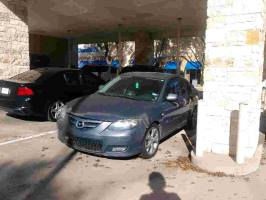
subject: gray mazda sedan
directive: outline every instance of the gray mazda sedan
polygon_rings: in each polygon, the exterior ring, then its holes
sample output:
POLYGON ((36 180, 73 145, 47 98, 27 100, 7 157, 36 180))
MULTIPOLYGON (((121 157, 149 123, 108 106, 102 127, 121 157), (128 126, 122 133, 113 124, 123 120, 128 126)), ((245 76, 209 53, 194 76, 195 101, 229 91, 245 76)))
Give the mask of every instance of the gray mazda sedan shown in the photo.
POLYGON ((134 72, 123 74, 108 83, 100 89, 94 94, 76 99, 65 105, 61 112, 57 122, 59 133, 58 137, 61 142, 76 150, 88 153, 110 157, 130 157, 135 155, 139 155, 144 158, 152 158, 156 153, 161 140, 182 127, 195 128, 197 113, 197 97, 191 84, 184 79, 173 74, 153 72, 134 72))

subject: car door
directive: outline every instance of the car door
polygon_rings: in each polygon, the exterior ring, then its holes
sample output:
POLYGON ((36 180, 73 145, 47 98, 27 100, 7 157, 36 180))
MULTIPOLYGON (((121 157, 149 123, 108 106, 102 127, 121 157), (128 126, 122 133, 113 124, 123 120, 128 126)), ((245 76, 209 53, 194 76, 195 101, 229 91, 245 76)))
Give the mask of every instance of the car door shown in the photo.
POLYGON ((180 117, 180 121, 179 123, 183 125, 181 126, 185 126, 187 122, 188 117, 190 109, 191 109, 191 89, 189 84, 188 81, 182 78, 179 78, 179 86, 177 90, 178 95, 177 93, 179 99, 180 99, 182 105, 180 105, 180 111, 181 115, 180 117))
POLYGON ((166 86, 163 96, 162 106, 162 110, 163 110, 161 114, 162 117, 163 137, 167 136, 170 133, 177 129, 182 127, 184 125, 183 122, 183 113, 185 109, 184 109, 182 104, 179 99, 177 101, 173 102, 167 101, 166 98, 168 94, 173 93, 178 95, 180 91, 179 80, 178 78, 170 79, 166 86))
POLYGON ((78 70, 72 70, 70 71, 66 71, 62 73, 62 75, 64 79, 65 84, 63 89, 65 96, 69 97, 69 100, 82 96, 83 96, 83 89, 81 84, 81 80, 80 73, 78 70))
POLYGON ((81 76, 82 80, 82 86, 83 94, 85 95, 89 95, 97 91, 100 85, 105 83, 103 82, 105 81, 103 81, 93 74, 88 72, 83 72, 81 76))

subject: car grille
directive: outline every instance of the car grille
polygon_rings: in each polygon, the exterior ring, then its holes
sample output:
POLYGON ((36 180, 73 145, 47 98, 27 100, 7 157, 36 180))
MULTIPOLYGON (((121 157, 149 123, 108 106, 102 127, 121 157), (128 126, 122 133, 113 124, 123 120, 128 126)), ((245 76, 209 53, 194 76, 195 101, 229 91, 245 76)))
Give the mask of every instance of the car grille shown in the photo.
POLYGON ((71 124, 77 128, 80 129, 90 129, 98 127, 102 122, 100 121, 87 119, 79 117, 73 115, 69 115, 69 120, 70 124, 71 124))
POLYGON ((96 140, 89 139, 83 138, 82 138, 75 137, 71 139, 71 142, 74 148, 76 147, 78 149, 92 151, 96 152, 100 152, 102 149, 102 143, 100 141, 96 140))

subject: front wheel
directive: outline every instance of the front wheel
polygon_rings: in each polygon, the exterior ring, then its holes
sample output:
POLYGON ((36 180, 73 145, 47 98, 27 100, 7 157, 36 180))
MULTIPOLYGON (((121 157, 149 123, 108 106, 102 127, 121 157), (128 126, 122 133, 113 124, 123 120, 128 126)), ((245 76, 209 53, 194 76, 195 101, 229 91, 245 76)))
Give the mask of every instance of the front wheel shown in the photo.
POLYGON ((52 103, 48 106, 47 117, 49 121, 53 121, 53 122, 57 121, 59 114, 61 109, 63 108, 64 104, 61 100, 58 100, 52 103))
POLYGON ((154 124, 152 124, 150 128, 146 131, 143 143, 143 148, 142 152, 140 156, 141 157, 145 159, 148 159, 153 157, 157 152, 159 144, 159 140, 160 134, 158 125, 154 124))

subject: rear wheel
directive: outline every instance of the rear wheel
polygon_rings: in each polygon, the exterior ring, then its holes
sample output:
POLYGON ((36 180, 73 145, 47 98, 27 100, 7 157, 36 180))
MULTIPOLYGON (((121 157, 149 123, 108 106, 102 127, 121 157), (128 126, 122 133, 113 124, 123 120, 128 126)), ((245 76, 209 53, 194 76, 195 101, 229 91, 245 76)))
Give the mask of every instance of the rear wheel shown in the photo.
POLYGON ((60 100, 58 100, 52 103, 48 106, 47 117, 49 121, 57 121, 60 111, 64 105, 64 103, 60 100))
POLYGON ((141 157, 145 159, 148 159, 153 157, 157 152, 159 144, 159 141, 160 133, 158 125, 154 124, 153 123, 147 131, 146 130, 145 137, 143 143, 143 148, 142 152, 140 156, 141 157))

